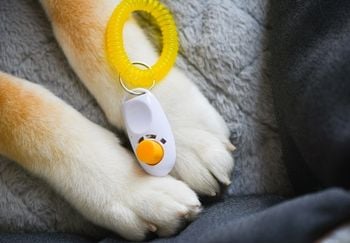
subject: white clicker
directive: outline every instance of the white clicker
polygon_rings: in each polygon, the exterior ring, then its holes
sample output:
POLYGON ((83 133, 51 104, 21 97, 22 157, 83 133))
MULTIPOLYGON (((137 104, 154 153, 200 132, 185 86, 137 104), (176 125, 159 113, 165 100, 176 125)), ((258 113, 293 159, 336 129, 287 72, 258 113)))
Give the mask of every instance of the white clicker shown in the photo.
POLYGON ((171 171, 175 164, 176 156, 176 150, 174 137, 168 120, 160 104, 154 95, 150 91, 143 89, 137 89, 143 93, 130 99, 125 99, 122 106, 123 117, 127 133, 134 152, 142 168, 148 173, 154 176, 165 176, 171 171))

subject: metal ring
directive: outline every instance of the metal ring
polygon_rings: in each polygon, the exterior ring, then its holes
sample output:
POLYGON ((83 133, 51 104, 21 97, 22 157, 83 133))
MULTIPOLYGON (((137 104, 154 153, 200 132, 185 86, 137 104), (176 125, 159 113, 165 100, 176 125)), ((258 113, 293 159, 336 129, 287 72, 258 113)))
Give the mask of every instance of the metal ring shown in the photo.
MULTIPOLYGON (((126 86, 124 82, 119 75, 119 81, 124 90, 130 94, 135 95, 140 95, 146 93, 141 91, 136 91, 139 90, 140 88, 142 89, 146 89, 144 88, 140 87, 138 88, 130 89, 126 86)), ((147 64, 140 62, 134 62, 131 64, 136 65, 137 65, 147 68, 145 69, 150 69, 150 68, 147 64)), ((152 85, 148 88, 147 89, 148 90, 152 90, 155 85, 155 81, 154 79, 152 85)))

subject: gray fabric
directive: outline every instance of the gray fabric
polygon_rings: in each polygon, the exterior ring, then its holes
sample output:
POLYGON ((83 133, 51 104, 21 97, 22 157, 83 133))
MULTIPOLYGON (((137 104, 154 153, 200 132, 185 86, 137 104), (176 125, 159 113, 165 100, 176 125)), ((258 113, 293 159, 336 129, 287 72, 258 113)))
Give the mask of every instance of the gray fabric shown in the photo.
MULTIPOLYGON (((349 243, 349 233, 344 230, 336 234, 329 238, 328 232, 336 226, 341 225, 350 219, 350 193, 341 189, 334 188, 285 201, 282 197, 268 195, 256 196, 234 196, 207 208, 197 220, 191 224, 180 233, 170 238, 154 238, 156 235, 150 235, 146 242, 169 243, 195 242, 204 243, 222 243, 226 242, 245 243, 281 243, 303 243, 318 242, 319 239, 327 236, 327 240, 322 243, 349 243)), ((31 234, 0 234, 0 242, 89 242, 112 243, 121 243, 126 241, 114 235, 110 235, 106 237, 92 239, 88 237, 74 234, 51 233, 31 234)))
MULTIPOLYGON (((211 243, 223 242, 246 243, 306 243, 315 242, 335 227, 349 221, 350 217, 350 192, 340 189, 334 188, 284 201, 281 197, 265 195, 259 196, 232 197, 221 203, 215 205, 206 210, 200 218, 189 226, 182 232, 178 235, 169 239, 159 239, 155 242, 162 243, 186 242, 211 243)), ((341 243, 341 241, 333 241, 336 243, 341 243)))
MULTIPOLYGON (((283 195, 290 193, 290 188, 281 159, 280 145, 274 116, 270 91, 264 69, 264 58, 270 53, 264 46, 264 34, 271 27, 264 25, 268 0, 248 0, 178 1, 164 0, 163 2, 174 12, 180 34, 182 50, 177 64, 187 73, 224 117, 232 133, 231 139, 238 149, 234 154, 236 165, 233 175, 233 182, 227 193, 231 195, 239 195, 255 193, 275 193, 283 195)), ((84 116, 105 127, 111 129, 101 111, 94 100, 80 83, 74 74, 54 39, 48 21, 36 0, 0 0, 0 70, 4 71, 43 85, 81 112, 84 116)), ((95 230, 59 196, 54 193, 45 183, 31 176, 13 162, 0 157, 0 230, 8 232, 19 231, 63 231, 96 234, 99 230, 95 230)))

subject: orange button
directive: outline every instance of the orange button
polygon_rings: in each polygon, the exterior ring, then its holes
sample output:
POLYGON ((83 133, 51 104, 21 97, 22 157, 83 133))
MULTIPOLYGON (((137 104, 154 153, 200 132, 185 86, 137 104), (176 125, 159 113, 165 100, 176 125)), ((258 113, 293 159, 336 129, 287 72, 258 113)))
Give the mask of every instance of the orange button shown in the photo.
POLYGON ((164 155, 164 152, 162 146, 157 142, 153 140, 142 140, 144 141, 140 142, 136 150, 136 154, 138 158, 140 161, 149 165, 155 165, 159 163, 162 159, 164 155))

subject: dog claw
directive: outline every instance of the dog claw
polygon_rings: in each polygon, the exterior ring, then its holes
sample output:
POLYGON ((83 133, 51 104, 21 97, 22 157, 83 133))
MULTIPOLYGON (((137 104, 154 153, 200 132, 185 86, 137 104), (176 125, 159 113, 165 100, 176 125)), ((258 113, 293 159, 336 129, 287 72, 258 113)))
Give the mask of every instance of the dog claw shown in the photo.
POLYGON ((228 150, 232 152, 234 152, 236 150, 236 146, 235 146, 230 142, 228 141, 226 144, 228 150))
POLYGON ((156 232, 157 231, 157 227, 156 226, 152 224, 148 224, 148 228, 150 232, 156 232))

